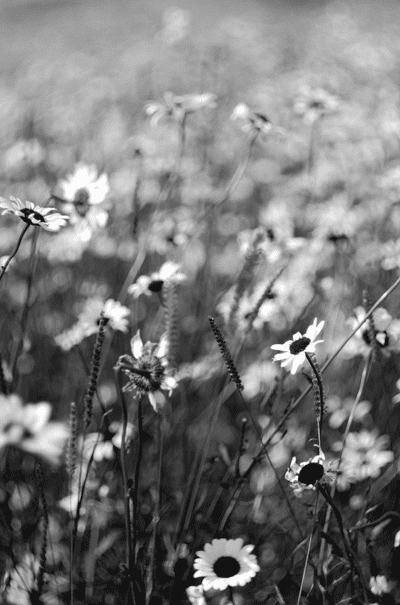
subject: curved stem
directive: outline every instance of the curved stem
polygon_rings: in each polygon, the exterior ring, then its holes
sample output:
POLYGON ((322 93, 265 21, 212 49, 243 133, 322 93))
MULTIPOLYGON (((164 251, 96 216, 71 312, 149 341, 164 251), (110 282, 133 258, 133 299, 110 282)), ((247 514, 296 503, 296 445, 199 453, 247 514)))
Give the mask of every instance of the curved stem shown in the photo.
POLYGON ((20 235, 15 248, 14 250, 0 270, 0 282, 3 277, 11 261, 16 255, 18 251, 24 236, 31 225, 27 223, 20 235))

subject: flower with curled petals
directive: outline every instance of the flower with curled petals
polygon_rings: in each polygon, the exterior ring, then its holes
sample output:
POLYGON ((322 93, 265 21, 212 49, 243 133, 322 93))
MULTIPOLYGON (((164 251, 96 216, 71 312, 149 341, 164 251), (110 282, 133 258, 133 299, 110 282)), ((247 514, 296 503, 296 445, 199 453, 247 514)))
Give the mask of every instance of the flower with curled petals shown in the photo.
POLYGON ((203 577, 202 583, 204 590, 216 589, 217 590, 223 590, 228 587, 243 586, 249 582, 256 574, 260 569, 255 555, 251 554, 254 548, 253 544, 244 546, 242 538, 234 539, 223 539, 213 539, 211 543, 207 543, 202 551, 197 551, 198 558, 195 559, 194 564, 195 572, 193 577, 203 577))
POLYGON ((271 348, 282 352, 275 355, 273 361, 281 361, 281 367, 291 366, 291 374, 294 375, 299 367, 306 361, 306 353, 315 353, 315 346, 318 344, 323 342, 323 340, 315 340, 315 339, 321 331, 324 325, 324 320, 317 325, 317 320, 315 317, 313 324, 307 328, 307 330, 303 336, 299 331, 293 335, 293 340, 289 340, 282 345, 272 345, 271 348))
POLYGON ((67 221, 69 217, 58 213, 55 208, 43 207, 37 206, 28 201, 23 202, 18 198, 11 197, 10 201, 0 198, 0 208, 4 209, 2 214, 13 214, 21 218, 22 221, 31 226, 39 226, 48 231, 53 232, 59 231, 62 226, 66 225, 67 221))
POLYGON ((311 490, 315 490, 317 482, 331 483, 336 475, 332 463, 326 463, 324 454, 321 450, 318 455, 313 458, 299 464, 296 461, 296 457, 293 457, 290 466, 285 474, 285 479, 290 482, 290 486, 294 491, 296 497, 301 498, 304 491, 311 490))
POLYGON ((131 341, 132 356, 128 355, 122 355, 118 360, 117 364, 128 377, 128 383, 124 388, 125 391, 137 391, 143 395, 147 394, 151 405, 156 412, 163 408, 167 399, 162 391, 166 391, 170 394, 177 385, 177 381, 172 376, 167 357, 169 344, 166 334, 162 336, 158 344, 149 342, 143 344, 139 330, 131 341))

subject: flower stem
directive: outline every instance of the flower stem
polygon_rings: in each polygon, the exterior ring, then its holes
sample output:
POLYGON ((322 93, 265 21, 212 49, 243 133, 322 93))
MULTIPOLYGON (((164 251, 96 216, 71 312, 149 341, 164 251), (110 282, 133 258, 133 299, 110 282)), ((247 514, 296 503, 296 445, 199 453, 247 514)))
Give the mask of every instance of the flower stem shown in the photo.
POLYGON ((30 224, 26 224, 26 225, 20 235, 15 248, 14 250, 0 270, 0 282, 3 277, 12 259, 14 258, 18 251, 24 236, 30 226, 30 224))
POLYGON ((321 438, 323 417, 324 409, 324 394, 322 381, 319 367, 316 358, 314 354, 306 352, 305 354, 314 374, 314 376, 312 380, 314 389, 315 397, 315 408, 317 419, 318 443, 319 449, 320 454, 322 450, 321 443, 321 438))

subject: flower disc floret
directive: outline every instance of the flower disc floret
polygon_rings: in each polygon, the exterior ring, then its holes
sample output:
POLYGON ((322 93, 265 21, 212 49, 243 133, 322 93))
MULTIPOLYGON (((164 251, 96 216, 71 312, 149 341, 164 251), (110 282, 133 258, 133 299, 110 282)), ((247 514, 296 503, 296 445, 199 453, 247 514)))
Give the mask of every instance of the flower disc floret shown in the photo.
POLYGON ((241 538, 230 540, 224 538, 222 539, 213 539, 212 542, 205 545, 204 550, 196 552, 198 556, 193 563, 196 570, 193 577, 203 577, 202 583, 204 590, 216 589, 217 590, 223 590, 230 586, 243 586, 249 582, 256 574, 260 570, 256 556, 252 552, 255 546, 249 545, 243 546, 243 541, 241 538))

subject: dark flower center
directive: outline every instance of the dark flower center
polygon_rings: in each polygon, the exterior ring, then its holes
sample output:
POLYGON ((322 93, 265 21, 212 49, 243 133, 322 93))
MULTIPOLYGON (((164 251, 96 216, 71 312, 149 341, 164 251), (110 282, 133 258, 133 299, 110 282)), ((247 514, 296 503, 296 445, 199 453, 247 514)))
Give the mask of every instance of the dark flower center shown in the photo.
POLYGON ((302 336, 302 337, 292 342, 289 347, 289 350, 292 355, 296 355, 304 351, 307 347, 310 344, 311 340, 305 336, 302 336))
POLYGON ((313 109, 324 109, 324 107, 325 107, 323 102, 318 100, 312 100, 309 105, 310 108, 313 109))
POLYGON ((215 573, 218 577, 224 578, 228 578, 233 576, 237 574, 240 570, 240 565, 236 558, 229 556, 222 556, 217 559, 213 565, 213 569, 215 573))
POLYGON ((303 483, 307 485, 313 485, 324 476, 324 469, 322 464, 311 462, 301 468, 303 469, 299 473, 298 478, 299 482, 303 483))
MULTIPOLYGON (((389 338, 387 332, 385 331, 378 331, 380 332, 375 331, 374 336, 375 334, 375 339, 378 345, 383 348, 389 345, 389 338)), ((369 346, 371 346, 371 341, 370 330, 366 329, 362 332, 362 337, 365 343, 369 346)))
POLYGON ((24 222, 31 225, 35 225, 40 222, 45 222, 45 219, 42 214, 39 213, 27 208, 25 208, 20 211, 23 215, 21 218, 24 222))
POLYGON ((76 191, 75 196, 73 202, 76 210, 79 215, 83 217, 86 216, 87 212, 89 209, 89 205, 90 195, 89 191, 85 188, 81 188, 76 191))
POLYGON ((154 293, 156 293, 161 292, 164 282, 164 281, 160 279, 161 280, 154 280, 151 282, 150 283, 148 287, 148 290, 154 293))
POLYGON ((159 358, 150 353, 144 353, 139 359, 135 360, 129 356, 124 356, 124 361, 128 360, 130 367, 124 367, 124 372, 129 376, 129 388, 135 387, 144 393, 154 392, 160 389, 165 375, 165 370, 159 358))

